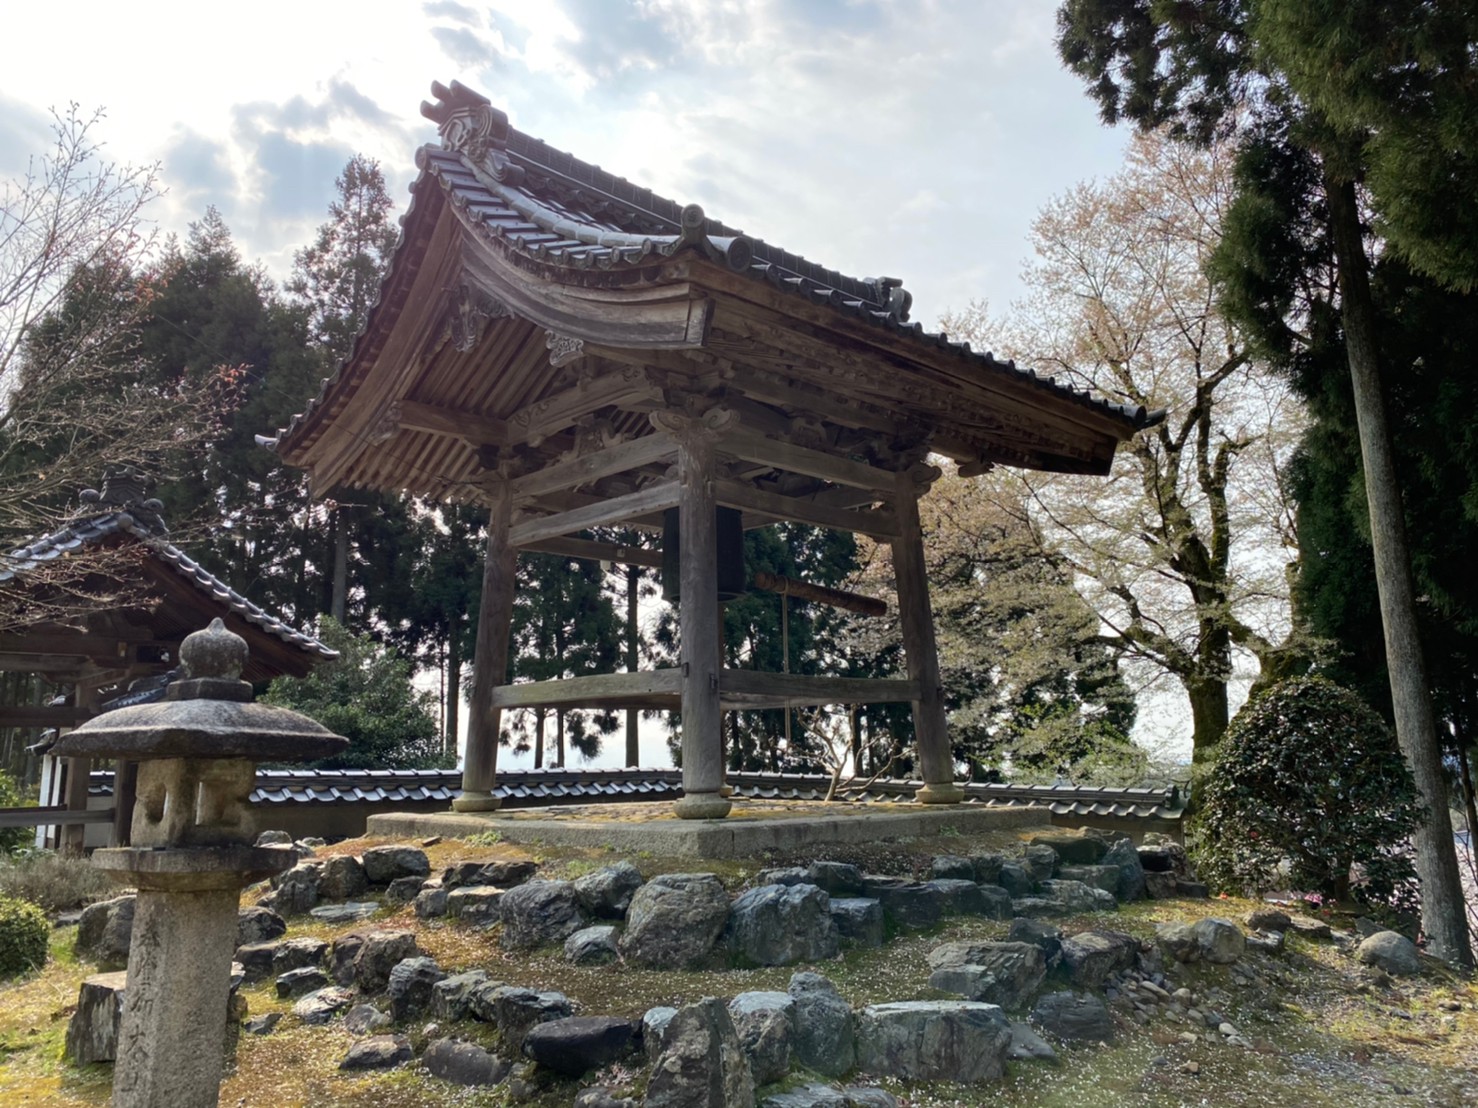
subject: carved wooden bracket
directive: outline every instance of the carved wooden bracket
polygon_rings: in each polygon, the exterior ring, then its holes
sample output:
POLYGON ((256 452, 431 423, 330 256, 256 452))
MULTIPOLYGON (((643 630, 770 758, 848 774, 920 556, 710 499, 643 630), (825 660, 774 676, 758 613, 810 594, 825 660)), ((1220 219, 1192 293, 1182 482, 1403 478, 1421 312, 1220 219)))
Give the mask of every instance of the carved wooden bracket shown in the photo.
POLYGON ((546 334, 546 347, 550 352, 549 359, 551 366, 557 368, 562 367, 584 356, 584 339, 560 335, 549 330, 546 334))
POLYGON ((656 429, 669 433, 682 445, 701 440, 707 441, 727 430, 738 427, 740 420, 739 413, 724 405, 715 405, 704 411, 693 413, 670 410, 659 410, 649 413, 648 419, 656 429))
POLYGON ((447 314, 445 333, 455 349, 461 352, 470 352, 482 341, 488 321, 511 317, 513 314, 507 305, 465 282, 452 294, 452 302, 447 314))
POLYGON ((390 404, 381 416, 369 429, 366 434, 366 438, 371 444, 380 445, 391 440, 400 432, 403 418, 401 404, 397 401, 390 404))

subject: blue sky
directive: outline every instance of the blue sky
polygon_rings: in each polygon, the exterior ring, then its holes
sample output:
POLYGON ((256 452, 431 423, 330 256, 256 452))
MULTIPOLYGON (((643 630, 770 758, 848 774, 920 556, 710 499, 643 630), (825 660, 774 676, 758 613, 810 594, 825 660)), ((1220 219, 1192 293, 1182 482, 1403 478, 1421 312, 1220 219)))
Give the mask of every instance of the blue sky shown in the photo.
POLYGON ((1099 126, 1093 107, 1054 57, 1054 0, 539 0, 358 3, 265 0, 249 7, 160 2, 125 5, 85 1, 62 8, 32 3, 8 11, 0 55, 0 177, 11 177, 46 146, 48 110, 72 103, 108 111, 98 133, 117 162, 160 162, 167 195, 152 211, 162 229, 180 232, 211 203, 221 210, 243 253, 280 279, 326 213, 335 175, 355 151, 379 159, 399 204, 414 172, 413 150, 436 135, 417 110, 432 81, 457 79, 484 92, 520 129, 765 239, 846 273, 898 276, 915 295, 915 318, 928 323, 978 297, 1003 310, 1016 295, 1029 224, 1041 204, 1080 180, 1113 172, 1126 138, 1099 126))

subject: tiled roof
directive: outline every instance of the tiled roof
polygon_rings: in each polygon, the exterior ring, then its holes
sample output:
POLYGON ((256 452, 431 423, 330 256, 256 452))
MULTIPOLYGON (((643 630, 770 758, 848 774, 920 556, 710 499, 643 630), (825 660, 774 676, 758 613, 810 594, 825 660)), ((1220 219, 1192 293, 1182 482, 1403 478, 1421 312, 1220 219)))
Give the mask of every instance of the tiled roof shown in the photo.
POLYGON ((296 630, 251 602, 161 537, 162 526, 147 513, 119 509, 79 517, 60 529, 0 557, 0 582, 21 578, 49 562, 114 536, 126 536, 133 539, 156 560, 169 566, 192 586, 258 628, 292 646, 323 659, 336 658, 339 654, 314 638, 296 630))
MULTIPOLYGON (((449 802, 461 794, 460 770, 259 770, 250 800, 255 804, 387 804, 417 802, 449 802)), ((674 799, 681 795, 681 772, 676 769, 636 769, 584 770, 556 769, 499 772, 495 793, 506 807, 534 807, 562 804, 674 799)), ((1178 789, 966 784, 967 802, 996 807, 1046 805, 1056 816, 1109 817, 1179 821, 1186 803, 1178 789)), ((726 779, 739 796, 767 799, 822 801, 830 781, 823 775, 733 773, 726 779)), ((888 779, 875 781, 862 794, 848 794, 851 800, 878 802, 911 797, 920 783, 914 781, 888 779)), ((97 770, 91 775, 90 792, 95 795, 112 795, 112 773, 97 770)))
MULTIPOLYGON (((981 352, 908 320, 913 298, 896 278, 855 278, 812 262, 707 217, 699 205, 679 205, 517 130, 481 95, 454 81, 449 89, 434 83, 437 105, 422 104, 422 112, 442 125, 443 146, 422 146, 415 157, 420 170, 402 226, 407 228, 427 181, 434 181, 471 226, 532 262, 575 270, 612 270, 641 265, 690 248, 737 273, 819 305, 826 305, 919 343, 947 349, 979 373, 1005 375, 1101 413, 1137 430, 1157 423, 1165 414, 1134 405, 1121 404, 981 352), (467 137, 469 112, 475 117, 477 134, 467 137)), ((339 379, 336 371, 309 405, 273 437, 259 436, 261 444, 272 447, 289 437, 322 403, 339 379)))

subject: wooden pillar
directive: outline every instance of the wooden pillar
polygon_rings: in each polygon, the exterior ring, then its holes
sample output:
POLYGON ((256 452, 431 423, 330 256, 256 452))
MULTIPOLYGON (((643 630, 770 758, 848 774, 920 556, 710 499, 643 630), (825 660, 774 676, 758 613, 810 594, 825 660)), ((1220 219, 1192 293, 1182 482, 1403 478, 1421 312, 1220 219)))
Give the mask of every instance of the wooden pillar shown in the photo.
POLYGON ((949 741, 917 500, 921 477, 925 485, 939 474, 937 468, 921 465, 897 474, 895 504, 900 536, 891 542, 898 597, 898 604, 909 677, 920 686, 920 697, 912 704, 923 785, 915 798, 924 803, 958 803, 964 799, 964 791, 954 783, 953 760, 949 741))
POLYGON ((506 676, 515 581, 516 553, 509 543, 511 516, 511 495, 507 480, 499 480, 492 486, 483 581, 478 618, 468 736, 464 760, 462 795, 452 802, 454 811, 494 811, 501 803, 493 793, 496 782, 496 762, 501 711, 492 706, 493 690, 506 676))
POLYGON ((119 759, 115 761, 114 778, 114 816, 112 836, 112 845, 118 847, 130 845, 133 812, 136 804, 139 762, 119 759))
MULTIPOLYGON (((70 757, 65 759, 66 767, 65 803, 67 812, 85 811, 88 807, 88 790, 92 759, 70 757)), ((85 851, 87 825, 81 823, 63 824, 58 838, 62 853, 69 856, 81 856, 85 851)), ((80 682, 74 687, 73 700, 74 707, 89 714, 97 710, 97 686, 80 682)))
POLYGON ((680 636, 683 786, 685 795, 675 803, 676 815, 694 820, 727 816, 732 804, 722 794, 724 774, 720 696, 721 658, 717 573, 716 504, 714 492, 715 446, 712 430, 703 421, 686 422, 678 436, 680 559, 680 636))

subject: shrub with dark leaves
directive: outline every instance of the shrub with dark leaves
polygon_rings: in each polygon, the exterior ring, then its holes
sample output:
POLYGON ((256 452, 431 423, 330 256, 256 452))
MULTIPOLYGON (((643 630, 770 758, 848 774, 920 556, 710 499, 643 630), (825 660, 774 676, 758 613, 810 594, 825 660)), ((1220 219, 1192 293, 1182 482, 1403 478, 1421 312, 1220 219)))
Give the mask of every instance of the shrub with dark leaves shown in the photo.
POLYGON ((1198 873, 1214 887, 1229 891, 1259 891, 1286 886, 1340 900, 1355 896, 1369 904, 1408 910, 1416 900, 1415 876, 1407 842, 1423 816, 1413 777, 1389 726, 1354 693, 1322 678, 1296 678, 1279 684, 1248 703, 1230 724, 1204 782, 1200 810, 1191 827, 1192 851, 1198 873))
POLYGON ((0 896, 0 980, 45 964, 51 927, 44 912, 37 905, 21 900, 0 896))

